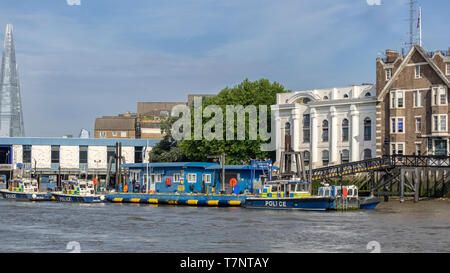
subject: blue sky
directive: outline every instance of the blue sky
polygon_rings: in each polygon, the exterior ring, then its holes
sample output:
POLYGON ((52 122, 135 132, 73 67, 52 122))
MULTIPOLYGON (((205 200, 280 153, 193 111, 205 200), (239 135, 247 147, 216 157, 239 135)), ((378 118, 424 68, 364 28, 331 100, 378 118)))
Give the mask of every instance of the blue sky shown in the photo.
MULTIPOLYGON (((343 86, 375 81, 375 59, 387 49, 401 49, 402 43, 408 39, 408 0, 381 0, 381 5, 369 5, 366 0, 133 0, 81 0, 81 5, 69 6, 65 0, 0 0, 0 39, 3 40, 6 23, 13 23, 22 94, 26 136, 61 136, 67 134, 78 135, 81 128, 93 130, 96 117, 134 111, 138 101, 186 101, 188 93, 216 93, 227 86, 232 86, 247 78, 254 80, 264 78, 281 83, 288 89, 297 90, 343 86)), ((450 8, 450 0, 420 0, 423 16, 424 47, 429 51, 450 48, 450 28, 447 12, 450 8)))

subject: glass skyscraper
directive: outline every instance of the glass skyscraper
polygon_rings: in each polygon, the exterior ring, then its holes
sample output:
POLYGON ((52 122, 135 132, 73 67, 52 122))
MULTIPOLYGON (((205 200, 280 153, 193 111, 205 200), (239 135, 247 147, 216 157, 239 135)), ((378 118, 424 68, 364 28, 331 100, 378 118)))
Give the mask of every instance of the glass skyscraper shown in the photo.
POLYGON ((20 86, 18 76, 18 70, 16 62, 14 41, 13 38, 13 28, 11 24, 7 24, 2 59, 0 79, 0 137, 20 137, 24 136, 24 131, 22 107, 20 91, 20 86))

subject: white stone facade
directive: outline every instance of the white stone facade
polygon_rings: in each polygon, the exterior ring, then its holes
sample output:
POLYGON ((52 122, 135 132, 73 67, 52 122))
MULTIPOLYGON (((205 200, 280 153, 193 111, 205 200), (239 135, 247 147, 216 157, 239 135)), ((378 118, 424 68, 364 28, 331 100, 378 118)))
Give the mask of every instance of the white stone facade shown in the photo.
POLYGON ((291 136, 291 147, 292 151, 310 152, 313 168, 317 168, 322 166, 339 164, 343 162, 359 161, 376 155, 376 90, 374 85, 359 85, 340 88, 334 88, 318 90, 298 91, 287 93, 281 93, 277 95, 277 104, 271 107, 275 117, 277 163, 280 159, 281 151, 285 150, 285 139, 287 133, 291 136))

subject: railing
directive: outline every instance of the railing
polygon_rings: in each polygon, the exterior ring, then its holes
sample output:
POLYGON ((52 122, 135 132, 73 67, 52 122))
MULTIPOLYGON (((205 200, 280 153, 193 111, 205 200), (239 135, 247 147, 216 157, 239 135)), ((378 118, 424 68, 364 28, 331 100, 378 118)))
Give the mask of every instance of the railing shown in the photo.
MULTIPOLYGON (((438 156, 434 155, 428 156, 406 155, 389 155, 391 156, 386 156, 359 161, 324 167, 312 170, 312 181, 355 174, 365 172, 375 171, 395 168, 408 167, 414 168, 421 167, 450 168, 450 156, 438 156)), ((309 169, 305 172, 309 175, 309 169)))

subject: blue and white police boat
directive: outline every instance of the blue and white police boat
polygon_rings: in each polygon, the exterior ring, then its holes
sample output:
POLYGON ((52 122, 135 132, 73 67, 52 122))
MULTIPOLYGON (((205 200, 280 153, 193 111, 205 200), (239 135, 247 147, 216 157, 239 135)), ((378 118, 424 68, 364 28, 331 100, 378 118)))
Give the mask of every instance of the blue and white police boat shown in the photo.
POLYGON ((47 192, 40 192, 38 182, 36 179, 28 178, 22 178, 20 179, 15 179, 9 180, 7 184, 7 188, 0 190, 2 197, 6 199, 10 199, 26 201, 52 201, 52 195, 47 192))
POLYGON ((354 185, 346 185, 340 186, 324 184, 324 186, 318 188, 318 196, 325 197, 333 197, 333 201, 330 205, 329 209, 334 210, 343 210, 362 209, 373 210, 377 206, 380 201, 379 197, 371 196, 360 199, 358 192, 358 188, 354 185))
POLYGON ((59 192, 52 192, 52 194, 58 202, 86 203, 99 203, 106 202, 106 196, 101 194, 96 194, 93 181, 85 180, 67 180, 61 182, 61 187, 63 189, 59 192))
POLYGON ((316 211, 324 211, 328 209, 334 197, 329 196, 312 196, 310 190, 311 183, 293 179, 289 180, 277 180, 265 182, 261 195, 257 197, 248 197, 245 202, 245 207, 248 208, 273 209, 290 209, 316 211))

